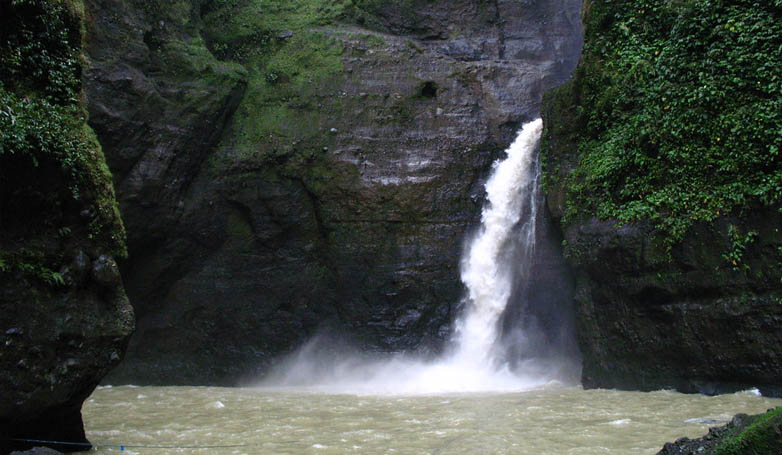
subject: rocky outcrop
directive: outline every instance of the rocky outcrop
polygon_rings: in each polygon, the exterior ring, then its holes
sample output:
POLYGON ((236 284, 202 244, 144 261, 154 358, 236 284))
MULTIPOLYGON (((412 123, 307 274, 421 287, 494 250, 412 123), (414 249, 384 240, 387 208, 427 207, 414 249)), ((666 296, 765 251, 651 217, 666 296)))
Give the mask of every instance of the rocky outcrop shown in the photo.
POLYGON ((764 395, 779 396, 782 373, 782 354, 777 347, 782 340, 778 249, 782 243, 782 236, 778 230, 782 217, 777 210, 760 210, 746 219, 724 218, 713 224, 696 226, 682 242, 667 254, 655 229, 643 224, 617 226, 616 222, 591 220, 566 227, 565 234, 567 260, 575 268, 577 329, 584 358, 582 380, 585 387, 620 388, 639 390, 676 389, 683 392, 724 393, 758 387, 764 395), (731 248, 731 225, 758 233, 757 238, 743 253, 741 266, 734 266, 724 257, 731 248))
POLYGON ((537 115, 542 92, 566 79, 580 51, 579 1, 334 2, 327 8, 306 1, 294 10, 272 6, 262 11, 251 2, 179 1, 171 9, 150 1, 87 0, 90 67, 86 75, 92 124, 107 152, 128 229, 130 257, 121 267, 139 316, 139 328, 126 362, 109 381, 141 383, 227 383, 262 372, 275 356, 288 351, 321 328, 348 334, 370 350, 439 349, 462 291, 457 270, 464 237, 480 212, 483 180, 490 164, 510 142, 521 123, 537 115))
POLYGON ((111 180, 100 147, 85 121, 85 109, 79 104, 82 12, 79 2, 52 2, 41 0, 0 4, 0 191, 0 372, 0 454, 41 444, 20 441, 26 439, 73 442, 78 445, 51 445, 62 452, 89 449, 82 422, 81 405, 109 370, 120 362, 134 327, 133 311, 125 294, 116 260, 126 255, 123 228, 116 206, 111 180))
MULTIPOLYGON (((573 81, 551 92, 544 103, 546 188, 548 205, 564 236, 564 253, 574 272, 576 313, 580 347, 583 354, 583 386, 645 390, 672 388, 685 392, 719 393, 758 387, 764 395, 780 396, 782 380, 782 241, 780 204, 754 178, 766 172, 771 180, 779 168, 772 162, 749 176, 740 173, 752 166, 753 157, 767 157, 769 142, 753 143, 759 136, 741 137, 740 121, 734 122, 732 141, 745 141, 746 147, 722 146, 718 130, 709 142, 711 158, 700 165, 703 136, 670 136, 669 130, 650 123, 629 136, 614 158, 610 153, 586 155, 597 145, 623 141, 627 119, 648 118, 645 110, 658 108, 629 98, 646 92, 651 81, 668 80, 669 91, 692 92, 690 67, 669 68, 687 37, 711 26, 697 18, 722 21, 731 14, 749 14, 758 22, 779 13, 745 6, 735 9, 714 9, 701 5, 660 5, 654 12, 632 7, 633 1, 623 1, 621 6, 588 1, 584 10, 587 52, 580 63, 573 81), (657 58, 635 68, 636 74, 618 73, 620 58, 606 58, 616 48, 631 56, 636 42, 644 43, 645 33, 659 33, 657 58), (645 180, 643 175, 677 173, 681 177, 645 180), (633 27, 628 29, 624 17, 636 15, 633 27), (732 187, 731 202, 719 192, 732 187), (725 164, 742 155, 740 167, 725 164), (633 163, 646 163, 636 176, 633 163)), ((660 101, 658 119, 667 124, 679 123, 698 128, 683 116, 698 112, 701 131, 709 131, 711 120, 734 109, 744 111, 756 103, 765 104, 764 95, 721 84, 721 104, 687 105, 679 112, 676 107, 679 100, 660 101)), ((720 34, 692 37, 700 46, 687 52, 715 52, 726 40, 720 34)), ((742 40, 741 45, 732 47, 729 59, 766 52, 742 40)), ((715 67, 708 84, 721 79, 724 69, 715 67)), ((749 125, 754 120, 741 117, 749 125)))
POLYGON ((770 409, 764 414, 749 416, 745 414, 738 414, 732 418, 730 422, 723 426, 709 428, 708 434, 703 437, 694 439, 681 438, 672 443, 666 443, 664 447, 657 455, 688 455, 692 454, 713 455, 737 455, 742 454, 765 455, 773 455, 782 451, 782 408, 770 409))

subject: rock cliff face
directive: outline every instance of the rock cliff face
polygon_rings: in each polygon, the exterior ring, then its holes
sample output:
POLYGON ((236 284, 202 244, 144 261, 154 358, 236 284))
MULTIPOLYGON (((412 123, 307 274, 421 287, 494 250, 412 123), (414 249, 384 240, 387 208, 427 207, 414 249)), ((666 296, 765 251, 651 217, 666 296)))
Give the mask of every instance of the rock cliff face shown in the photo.
POLYGON ((32 445, 17 439, 53 440, 82 443, 78 446, 53 446, 64 451, 88 450, 81 415, 81 405, 109 370, 120 362, 134 326, 133 310, 125 294, 116 259, 125 256, 124 230, 117 211, 110 175, 93 132, 86 126, 84 107, 79 103, 83 7, 78 1, 56 2, 32 0, 0 3, 0 347, 0 454, 32 445))
POLYGON ((549 94, 545 103, 547 201, 564 235, 564 253, 575 274, 575 297, 579 342, 583 357, 584 386, 648 390, 671 387, 686 392, 718 393, 757 387, 766 395, 782 395, 782 240, 779 192, 763 183, 778 181, 782 167, 774 151, 778 144, 779 109, 767 107, 767 99, 778 99, 778 85, 765 81, 763 72, 730 73, 767 62, 766 54, 780 51, 760 41, 733 39, 747 30, 727 27, 726 34, 712 25, 745 17, 748 25, 779 24, 779 9, 744 5, 729 7, 720 2, 659 5, 651 12, 640 2, 625 0, 617 3, 585 2, 586 51, 573 81, 549 94), (707 74, 685 64, 672 66, 684 56, 697 63, 699 52, 714 59, 707 74), (758 134, 744 131, 766 121, 777 125, 758 134), (759 76, 756 87, 749 90, 743 82, 759 76), (708 103, 699 100, 699 89, 711 93, 708 103), (650 94, 665 86, 663 97, 650 94), (695 41, 699 46, 681 50, 695 41), (754 113, 736 117, 737 111, 754 113), (731 64, 739 58, 744 66, 731 64), (760 139, 769 130, 772 137, 760 139))
POLYGON ((575 302, 579 342, 583 357, 583 386, 589 387, 641 390, 676 389, 683 392, 725 393, 757 387, 764 395, 779 396, 782 373, 782 354, 778 347, 782 341, 778 248, 782 243, 779 228, 782 218, 777 210, 759 210, 756 214, 744 219, 724 217, 712 225, 699 225, 667 256, 655 230, 647 224, 637 223, 621 226, 612 221, 584 220, 565 228, 565 254, 575 273, 575 302), (731 247, 730 225, 757 232, 757 240, 744 251, 743 263, 748 269, 734 267, 723 257, 731 247))
POLYGON ((91 121, 107 153, 127 226, 130 257, 121 267, 140 321, 126 361, 109 381, 140 383, 232 383, 239 377, 263 371, 274 356, 288 351, 321 328, 346 333, 371 350, 439 349, 462 291, 457 269, 466 232, 477 220, 483 196, 481 184, 490 164, 510 142, 521 123, 536 116, 543 91, 566 80, 580 52, 579 1, 372 1, 282 2, 248 0, 159 2, 120 0, 87 0, 90 67, 86 76, 91 121))

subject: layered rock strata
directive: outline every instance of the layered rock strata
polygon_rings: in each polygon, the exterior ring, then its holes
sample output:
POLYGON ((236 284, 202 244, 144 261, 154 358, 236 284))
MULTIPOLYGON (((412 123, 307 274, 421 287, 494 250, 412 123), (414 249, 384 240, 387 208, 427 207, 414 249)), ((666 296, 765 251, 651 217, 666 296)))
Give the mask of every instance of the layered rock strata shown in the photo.
POLYGON ((110 381, 140 383, 228 383, 263 372, 275 356, 289 351, 318 330, 338 331, 374 351, 437 350, 445 337, 462 290, 458 270, 463 241, 481 209, 483 180, 491 163, 510 142, 521 123, 536 116, 543 91, 565 81, 580 51, 579 2, 524 1, 468 2, 303 2, 295 8, 252 2, 175 2, 171 9, 152 2, 88 0, 91 65, 86 76, 92 123, 107 153, 127 225, 130 258, 123 266, 127 287, 139 315, 139 327, 127 360, 110 381))

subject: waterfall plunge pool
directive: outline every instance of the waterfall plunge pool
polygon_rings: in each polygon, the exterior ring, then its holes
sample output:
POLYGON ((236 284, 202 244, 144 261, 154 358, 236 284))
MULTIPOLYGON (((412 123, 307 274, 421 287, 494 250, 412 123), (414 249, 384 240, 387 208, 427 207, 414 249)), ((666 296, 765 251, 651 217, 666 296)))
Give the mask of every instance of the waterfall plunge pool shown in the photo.
POLYGON ((535 275, 529 268, 535 245, 539 167, 535 156, 543 122, 538 119, 525 125, 503 159, 497 162, 486 185, 487 203, 482 212, 482 226, 462 258, 462 279, 468 290, 466 311, 456 322, 456 336, 448 354, 430 364, 402 359, 366 363, 347 358, 326 359, 306 346, 278 366, 267 383, 277 387, 236 388, 184 387, 99 387, 82 410, 89 438, 101 452, 126 452, 130 454, 311 454, 414 455, 434 454, 594 455, 653 455, 669 440, 705 435, 709 426, 725 423, 736 413, 758 413, 782 403, 750 392, 712 397, 663 391, 650 393, 590 390, 560 385, 570 377, 557 367, 557 355, 540 365, 530 365, 518 375, 496 367, 506 362, 498 333, 499 321, 510 299, 516 279, 535 275))
POLYGON ((762 397, 751 391, 712 397, 664 391, 647 393, 606 390, 583 390, 579 387, 549 386, 512 393, 480 393, 425 395, 364 395, 317 393, 309 389, 220 388, 208 387, 100 387, 86 402, 83 411, 88 437, 94 444, 112 447, 98 447, 98 453, 251 455, 260 454, 341 454, 416 454, 613 455, 656 454, 665 443, 683 436, 697 437, 706 433, 709 426, 723 424, 737 412, 758 413, 782 404, 782 400, 762 397))

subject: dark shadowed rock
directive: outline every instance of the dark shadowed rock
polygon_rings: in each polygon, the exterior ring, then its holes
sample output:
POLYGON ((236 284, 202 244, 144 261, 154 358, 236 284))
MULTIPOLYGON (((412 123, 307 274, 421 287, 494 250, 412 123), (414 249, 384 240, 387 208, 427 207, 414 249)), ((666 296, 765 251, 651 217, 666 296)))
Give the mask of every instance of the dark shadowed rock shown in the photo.
POLYGON ((580 51, 579 1, 479 1, 393 2, 346 14, 330 25, 301 26, 284 11, 278 11, 279 30, 254 12, 214 3, 178 2, 185 14, 173 17, 163 9, 137 7, 119 0, 88 0, 91 67, 87 73, 91 118, 114 174, 129 236, 130 259, 122 266, 127 288, 139 314, 139 328, 126 362, 109 381, 143 383, 224 383, 264 371, 275 356, 292 349, 321 327, 349 333, 369 350, 440 349, 462 291, 457 270, 466 232, 476 223, 483 197, 482 183, 494 158, 510 143, 521 123, 536 116, 543 91, 567 79, 580 51), (236 16, 257 24, 257 34, 233 23, 236 16))
MULTIPOLYGON (((125 294, 114 259, 126 255, 124 231, 116 206, 111 177, 96 138, 85 122, 86 112, 77 100, 81 97, 80 71, 83 16, 70 2, 0 2, 0 95, 5 115, 0 120, 0 245, 0 449, 0 455, 45 444, 63 451, 89 450, 81 414, 82 404, 110 369, 119 363, 134 326, 133 310, 125 294), (15 72, 10 55, 25 61, 15 72), (62 445, 22 440, 65 441, 73 444, 62 445), (52 91, 68 95, 59 97, 51 96, 52 91)), ((45 453, 45 449, 34 449, 32 453, 45 453)))
POLYGON ((74 256, 69 267, 69 272, 70 270, 72 280, 77 284, 81 284, 87 276, 92 267, 91 261, 88 255, 83 251, 79 249, 74 256))
POLYGON ((115 260, 110 255, 101 255, 92 263, 91 274, 92 277, 96 282, 105 287, 115 287, 121 283, 121 278, 119 268, 115 260))

